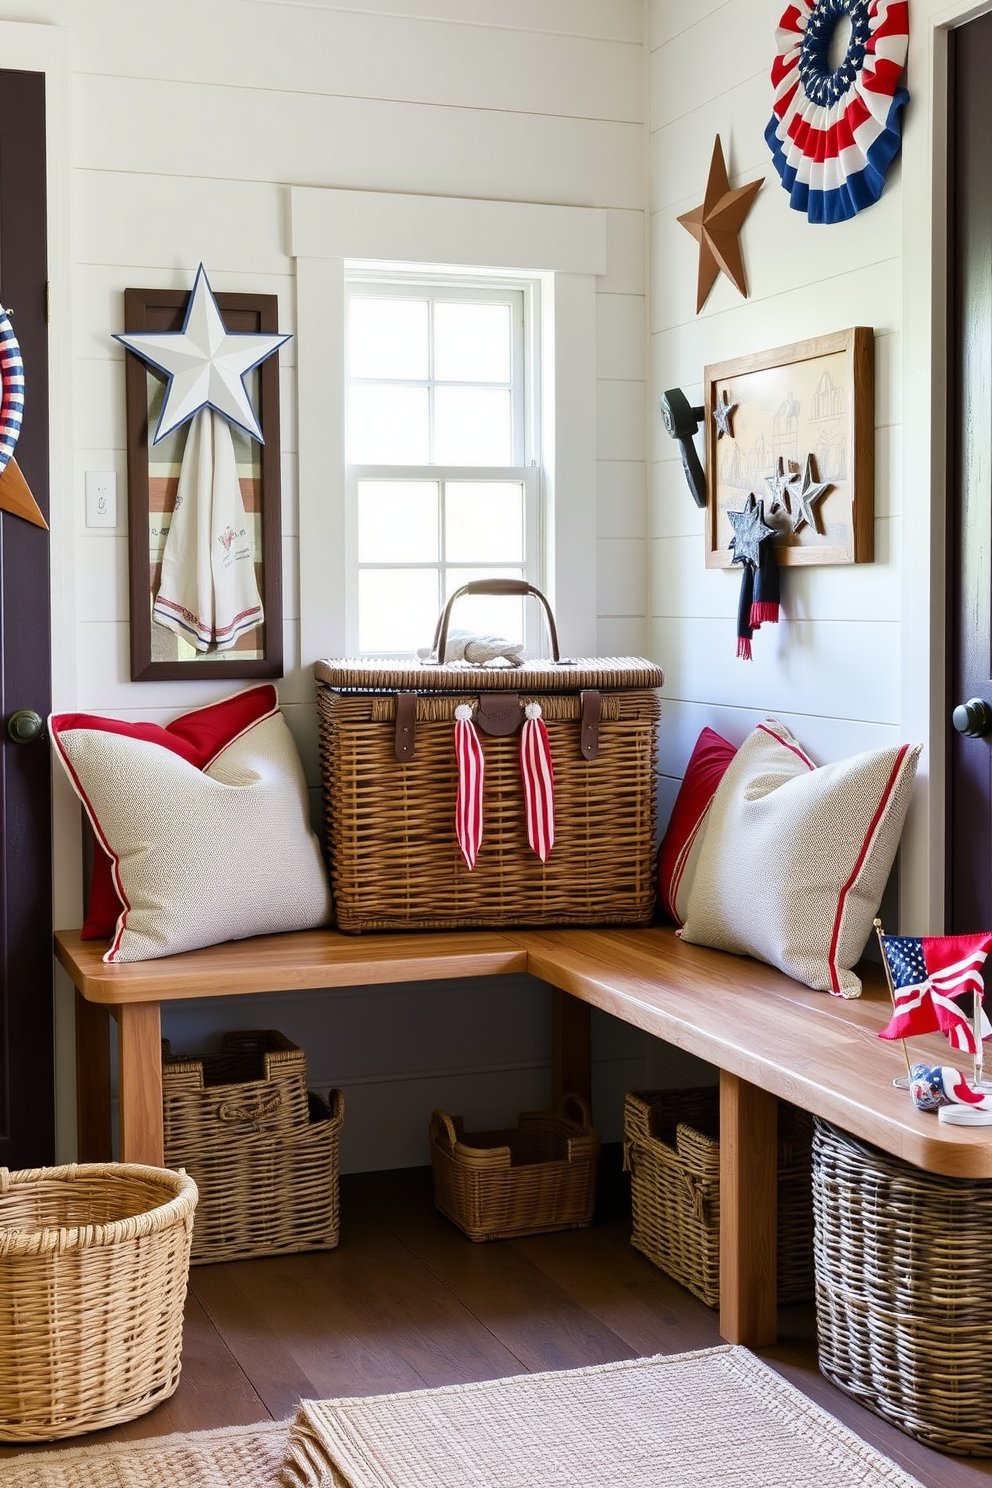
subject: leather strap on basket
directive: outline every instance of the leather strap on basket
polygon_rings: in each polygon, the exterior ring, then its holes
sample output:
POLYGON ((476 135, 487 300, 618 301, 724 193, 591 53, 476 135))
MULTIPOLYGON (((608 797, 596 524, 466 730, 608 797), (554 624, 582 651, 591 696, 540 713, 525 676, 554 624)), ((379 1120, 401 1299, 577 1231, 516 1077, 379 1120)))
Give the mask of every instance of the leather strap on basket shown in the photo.
POLYGON ((474 868, 483 833, 483 787, 485 768, 484 754, 472 716, 471 705, 459 704, 455 710, 454 744, 458 775, 455 816, 456 833, 458 842, 469 870, 474 868))
POLYGON ((526 715, 521 734, 520 752, 521 770, 524 790, 528 843, 543 862, 547 860, 555 839, 554 806, 554 780, 550 746, 540 704, 531 701, 525 708, 526 715))

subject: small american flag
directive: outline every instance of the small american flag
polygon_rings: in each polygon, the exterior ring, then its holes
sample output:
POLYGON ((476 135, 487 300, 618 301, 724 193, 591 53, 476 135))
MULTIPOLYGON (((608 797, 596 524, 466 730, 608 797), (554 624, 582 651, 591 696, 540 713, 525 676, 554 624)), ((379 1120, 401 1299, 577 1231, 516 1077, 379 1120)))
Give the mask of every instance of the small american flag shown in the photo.
POLYGON ((974 1024, 974 998, 979 1000, 979 1032, 982 1041, 992 1033, 992 1027, 981 1005, 984 989, 980 969, 992 944, 992 933, 943 937, 879 937, 893 987, 895 1015, 879 1036, 894 1039, 942 1031, 953 1048, 973 1054, 977 1052, 974 1024))

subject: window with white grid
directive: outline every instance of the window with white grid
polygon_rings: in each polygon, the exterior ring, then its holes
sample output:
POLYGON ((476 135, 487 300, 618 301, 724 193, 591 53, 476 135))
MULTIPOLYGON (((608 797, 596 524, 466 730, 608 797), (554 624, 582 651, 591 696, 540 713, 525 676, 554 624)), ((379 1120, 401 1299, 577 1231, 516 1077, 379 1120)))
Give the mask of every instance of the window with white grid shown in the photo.
MULTIPOLYGON (((355 269, 348 275, 346 301, 347 495, 353 650, 366 655, 408 654, 431 643, 438 616, 451 593, 472 580, 500 577, 543 585, 541 483, 537 398, 537 284, 530 280, 393 274, 385 277, 355 269)), ((538 649, 540 616, 516 597, 470 596, 459 602, 451 627, 523 641, 529 650, 538 649)))

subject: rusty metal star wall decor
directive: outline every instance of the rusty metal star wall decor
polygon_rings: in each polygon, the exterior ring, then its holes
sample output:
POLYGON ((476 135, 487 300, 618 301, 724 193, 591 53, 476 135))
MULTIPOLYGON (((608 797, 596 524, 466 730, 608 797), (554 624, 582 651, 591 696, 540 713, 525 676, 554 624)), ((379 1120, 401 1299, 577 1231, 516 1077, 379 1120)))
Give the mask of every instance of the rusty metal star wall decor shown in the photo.
POLYGON ((759 180, 731 191, 720 136, 716 135, 703 205, 677 219, 699 243, 696 314, 700 311, 718 275, 722 271, 746 299, 748 294, 739 234, 763 180, 759 180))
POLYGON ((6 511, 35 525, 47 530, 48 524, 15 459, 11 456, 0 474, 0 511, 6 511))

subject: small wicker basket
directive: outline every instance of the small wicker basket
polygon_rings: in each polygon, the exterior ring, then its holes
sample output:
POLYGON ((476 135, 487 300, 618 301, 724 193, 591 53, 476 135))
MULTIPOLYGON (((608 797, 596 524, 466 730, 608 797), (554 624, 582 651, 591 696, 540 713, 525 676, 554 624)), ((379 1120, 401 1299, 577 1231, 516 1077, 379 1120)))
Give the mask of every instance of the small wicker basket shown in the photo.
POLYGON ((339 1240, 339 1151, 344 1112, 344 1093, 332 1090, 328 1102, 308 1091, 306 1054, 275 1029, 226 1032, 223 1053, 198 1057, 173 1056, 167 1041, 163 1041, 163 1080, 165 1159, 169 1166, 186 1168, 196 1180, 200 1195, 191 1258, 193 1264, 334 1247, 339 1240))
POLYGON ((328 1101, 310 1092, 310 1123, 293 1131, 270 1134, 226 1130, 219 1139, 181 1153, 167 1150, 167 1161, 181 1161, 194 1177, 201 1192, 190 1262, 196 1264, 331 1248, 338 1244, 340 1231, 339 1168, 340 1136, 344 1118, 344 1093, 333 1089, 328 1101))
POLYGON ((992 1456, 992 1371, 988 1360, 992 1329, 992 1181, 947 1178, 923 1172, 816 1119, 813 1147, 816 1295, 820 1370, 829 1381, 911 1436, 940 1452, 965 1456, 992 1456))
MULTIPOLYGON (((719 1093, 715 1086, 695 1089, 628 1092, 624 1102, 624 1167, 631 1172, 632 1245, 712 1308, 720 1304, 720 1182, 719 1093)), ((791 1106, 780 1102, 778 1156, 778 1301, 784 1303, 806 1300, 813 1296, 813 1219, 810 1189, 811 1119, 791 1106)))
POLYGON ((568 1096, 562 1101, 561 1114, 534 1112, 521 1114, 517 1128, 465 1134, 462 1120, 437 1109, 431 1117, 430 1134, 436 1206, 474 1242, 584 1227, 592 1224, 600 1143, 599 1134, 591 1127, 588 1106, 576 1096, 568 1096), (564 1113, 571 1108, 576 1119, 564 1113))
POLYGON ((12 1172, 0 1167, 0 1441, 25 1442, 63 1438, 130 1421, 173 1395, 179 1381, 182 1328, 197 1187, 187 1175, 144 1166, 111 1163, 75 1165, 12 1172))
POLYGON ((224 1053, 193 1058, 173 1055, 168 1039, 162 1043, 165 1153, 190 1152, 235 1133, 272 1134, 297 1130, 308 1125, 307 1065, 304 1051, 276 1030, 239 1030, 223 1034, 224 1053))

